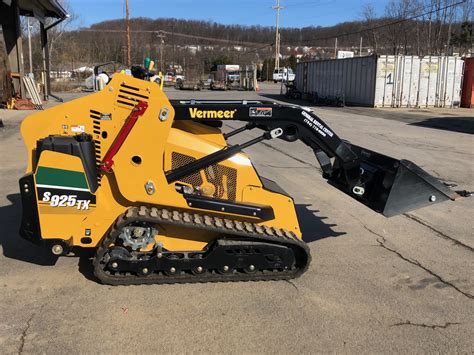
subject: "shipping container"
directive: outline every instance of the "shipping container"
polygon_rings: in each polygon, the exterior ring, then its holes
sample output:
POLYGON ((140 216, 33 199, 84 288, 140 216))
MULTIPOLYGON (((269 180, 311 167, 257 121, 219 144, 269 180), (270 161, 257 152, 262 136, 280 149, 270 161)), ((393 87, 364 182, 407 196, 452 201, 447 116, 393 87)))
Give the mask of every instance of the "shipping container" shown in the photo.
POLYGON ((377 107, 459 107, 460 103, 461 87, 464 63, 462 59, 454 56, 430 56, 421 58, 416 56, 374 56, 304 62, 298 64, 296 78, 298 90, 302 92, 304 96, 317 100, 323 98, 336 98, 349 105, 353 105, 377 107))
POLYGON ((461 104, 462 107, 470 108, 474 108, 474 57, 470 58, 465 58, 465 66, 463 82, 463 86, 461 104))

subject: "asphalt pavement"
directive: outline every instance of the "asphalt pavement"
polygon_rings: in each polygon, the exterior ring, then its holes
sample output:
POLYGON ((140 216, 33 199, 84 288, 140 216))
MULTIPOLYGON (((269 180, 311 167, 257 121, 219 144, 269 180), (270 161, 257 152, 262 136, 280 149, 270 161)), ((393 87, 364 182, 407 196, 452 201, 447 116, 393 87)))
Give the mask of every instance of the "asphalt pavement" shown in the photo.
MULTIPOLYGON (((264 282, 110 287, 99 284, 93 277, 88 252, 75 257, 52 258, 48 252, 21 239, 17 233, 22 213, 17 183, 26 166, 26 151, 19 135, 19 123, 29 113, 24 111, 0 111, 4 124, 0 131, 0 353, 162 353, 166 352, 243 353, 305 353, 328 352, 366 353, 472 353, 474 349, 474 200, 469 198, 440 204, 388 219, 360 205, 326 183, 311 150, 303 144, 273 141, 246 149, 260 174, 276 181, 294 197, 304 238, 309 245, 313 259, 308 271, 301 277, 290 282, 264 282)), ((471 133, 473 110, 428 110, 418 111, 315 107, 315 111, 339 136, 356 144, 394 157, 412 160, 439 179, 458 185, 457 189, 474 191, 474 137, 471 133), (444 123, 441 128, 417 124, 425 117, 461 120, 462 131, 444 123)), ((275 85, 262 85, 260 93, 238 92, 199 92, 167 90, 169 98, 260 99, 276 99, 279 91, 275 85)), ((251 131, 237 136, 232 142, 245 141, 259 133, 251 131)), ((224 130, 240 126, 239 122, 231 122, 224 130)), ((67 100, 75 95, 65 94, 67 100)))

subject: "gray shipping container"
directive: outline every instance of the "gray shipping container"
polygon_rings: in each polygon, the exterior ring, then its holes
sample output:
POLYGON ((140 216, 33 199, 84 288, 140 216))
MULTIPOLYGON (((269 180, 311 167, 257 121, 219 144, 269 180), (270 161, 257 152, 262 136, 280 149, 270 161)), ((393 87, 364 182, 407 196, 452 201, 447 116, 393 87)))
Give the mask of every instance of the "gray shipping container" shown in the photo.
POLYGON ((461 58, 450 56, 431 56, 422 58, 415 56, 394 56, 386 55, 305 62, 299 63, 297 67, 296 78, 297 89, 306 96, 324 98, 341 98, 346 104, 353 105, 379 107, 458 107, 460 103, 462 79, 464 63, 461 58))

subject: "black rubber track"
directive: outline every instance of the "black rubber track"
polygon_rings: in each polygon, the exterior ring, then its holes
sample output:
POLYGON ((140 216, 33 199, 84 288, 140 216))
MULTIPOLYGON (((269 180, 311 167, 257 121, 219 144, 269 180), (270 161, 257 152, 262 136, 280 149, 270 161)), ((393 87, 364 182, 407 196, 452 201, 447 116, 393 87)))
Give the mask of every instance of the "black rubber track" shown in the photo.
POLYGON ((119 217, 97 250, 93 263, 95 276, 104 284, 117 285, 160 284, 189 283, 218 282, 250 281, 287 280, 297 278, 306 271, 311 260, 308 246, 292 232, 282 229, 264 226, 253 223, 210 216, 173 210, 142 206, 131 208, 125 213, 119 217), (108 250, 109 246, 113 245, 122 228, 134 222, 142 222, 162 225, 174 225, 189 228, 202 229, 215 233, 221 233, 223 237, 237 237, 241 240, 270 243, 286 246, 293 249, 296 262, 294 268, 282 271, 258 270, 252 273, 236 272, 229 274, 221 274, 214 272, 201 275, 195 275, 188 273, 184 273, 177 275, 167 275, 160 273, 154 273, 146 276, 136 275, 130 273, 114 275, 104 269, 103 259, 108 250))

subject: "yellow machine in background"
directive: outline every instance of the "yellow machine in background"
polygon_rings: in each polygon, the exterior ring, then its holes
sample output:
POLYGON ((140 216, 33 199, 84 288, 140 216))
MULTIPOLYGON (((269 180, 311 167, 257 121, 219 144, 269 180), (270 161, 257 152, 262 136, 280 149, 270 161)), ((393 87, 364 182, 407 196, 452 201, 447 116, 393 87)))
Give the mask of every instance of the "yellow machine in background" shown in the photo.
POLYGON ((302 240, 293 200, 273 182, 258 175, 249 158, 241 149, 268 139, 301 140, 313 148, 329 182, 360 202, 388 216, 455 197, 452 192, 412 163, 393 159, 343 142, 313 113, 299 107, 279 105, 267 102, 229 102, 169 101, 157 83, 116 74, 104 90, 29 116, 22 124, 21 131, 28 150, 27 174, 20 179, 23 207, 22 236, 50 248, 55 255, 66 254, 75 247, 97 248, 94 264, 95 274, 102 283, 121 284, 286 279, 298 276, 306 270, 310 260, 308 248, 302 240), (262 136, 240 145, 228 145, 226 138, 254 127, 265 131, 262 136), (218 124, 226 119, 246 121, 246 126, 223 136, 218 124))

